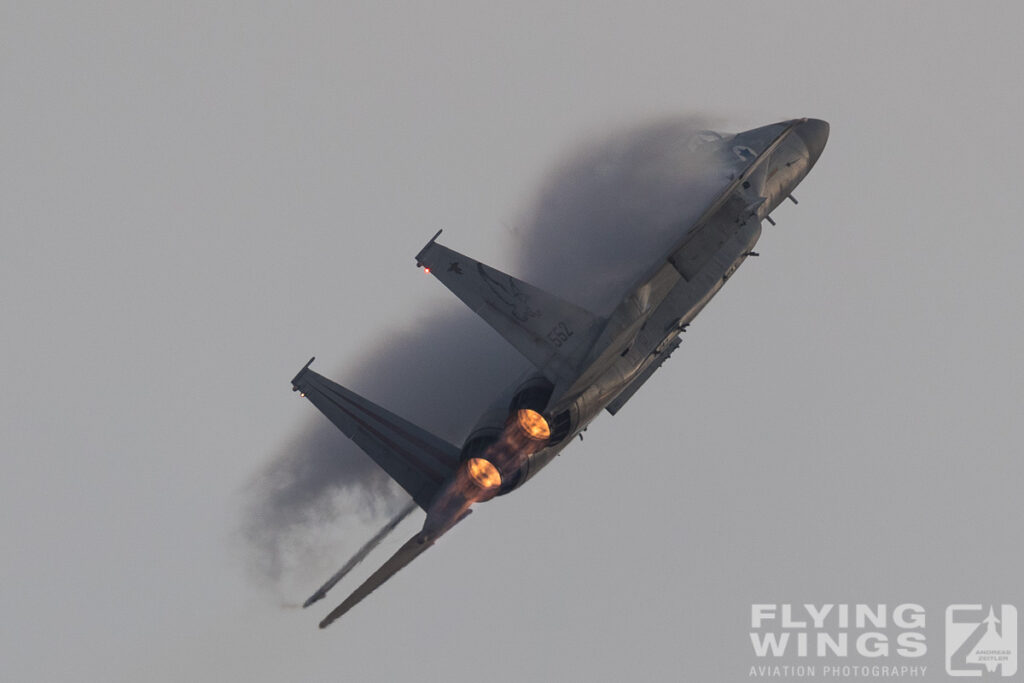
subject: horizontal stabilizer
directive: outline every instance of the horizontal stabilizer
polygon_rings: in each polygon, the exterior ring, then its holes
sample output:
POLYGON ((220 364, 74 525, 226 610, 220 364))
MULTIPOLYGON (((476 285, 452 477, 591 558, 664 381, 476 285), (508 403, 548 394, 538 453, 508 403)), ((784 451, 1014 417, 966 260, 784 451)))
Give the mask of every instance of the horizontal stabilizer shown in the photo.
POLYGON ((473 510, 465 509, 458 516, 451 519, 439 530, 428 531, 427 526, 410 539, 346 599, 326 616, 319 624, 321 629, 325 628, 352 608, 435 543, 439 538, 456 524, 466 518, 473 510))
POLYGON ((308 363, 292 381, 293 389, 308 399, 365 452, 392 478, 407 491, 421 508, 427 509, 439 490, 452 476, 458 466, 460 450, 455 446, 367 400, 311 370, 308 363))
POLYGON ((302 606, 306 608, 326 596, 327 592, 346 576, 349 572, 361 563, 371 551, 377 547, 384 538, 392 532, 396 526, 417 508, 415 502, 410 502, 402 510, 391 519, 368 541, 362 546, 352 558, 347 562, 311 596, 305 602, 302 606))
POLYGON ((386 562, 367 579, 347 598, 324 618, 319 625, 322 630, 346 613, 400 570, 410 563, 434 543, 434 539, 428 540, 421 531, 410 539, 386 562))
POLYGON ((467 305, 508 341, 553 382, 572 380, 578 373, 578 367, 598 336, 605 320, 580 307, 432 241, 416 256, 417 264, 426 268, 467 305))

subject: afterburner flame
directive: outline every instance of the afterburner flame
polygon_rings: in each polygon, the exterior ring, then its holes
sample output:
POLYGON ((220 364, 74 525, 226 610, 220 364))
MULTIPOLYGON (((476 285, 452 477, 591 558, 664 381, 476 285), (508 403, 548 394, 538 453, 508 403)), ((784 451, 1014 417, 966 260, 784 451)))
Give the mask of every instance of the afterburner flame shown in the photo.
POLYGON ((501 485, 501 477, 499 472, 495 466, 487 460, 482 458, 472 458, 467 461, 467 471, 474 482, 485 490, 497 487, 501 485))
POLYGON ((517 418, 518 424, 525 434, 532 439, 540 441, 547 440, 550 436, 551 432, 548 424, 544 417, 539 413, 530 409, 520 409, 517 413, 517 418))

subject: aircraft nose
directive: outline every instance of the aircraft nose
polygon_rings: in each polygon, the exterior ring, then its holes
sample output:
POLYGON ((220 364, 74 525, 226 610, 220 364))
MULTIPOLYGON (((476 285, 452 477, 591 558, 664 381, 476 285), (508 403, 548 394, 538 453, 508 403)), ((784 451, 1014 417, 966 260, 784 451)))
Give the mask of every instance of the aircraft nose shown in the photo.
POLYGON ((828 138, 830 129, 829 124, 825 121, 817 119, 807 119, 798 125, 794 130, 804 143, 810 155, 809 168, 813 166, 822 153, 828 138))

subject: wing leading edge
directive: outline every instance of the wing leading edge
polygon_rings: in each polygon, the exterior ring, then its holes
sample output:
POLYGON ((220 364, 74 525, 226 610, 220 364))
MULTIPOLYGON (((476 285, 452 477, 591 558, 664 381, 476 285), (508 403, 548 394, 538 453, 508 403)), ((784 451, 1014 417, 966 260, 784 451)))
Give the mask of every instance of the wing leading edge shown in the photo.
POLYGON ((438 492, 454 473, 458 465, 460 452, 457 447, 373 403, 310 369, 308 363, 292 381, 293 389, 308 399, 344 433, 372 458, 385 472, 408 492, 419 506, 426 510, 438 492))

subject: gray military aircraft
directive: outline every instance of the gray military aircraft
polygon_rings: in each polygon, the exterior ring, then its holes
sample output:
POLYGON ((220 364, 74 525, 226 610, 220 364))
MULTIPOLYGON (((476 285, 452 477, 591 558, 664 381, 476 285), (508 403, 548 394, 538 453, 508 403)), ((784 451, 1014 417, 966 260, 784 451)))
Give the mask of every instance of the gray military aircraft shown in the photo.
MULTIPOLYGON (((789 197, 819 158, 828 138, 829 124, 817 119, 795 119, 731 135, 703 131, 692 140, 690 149, 708 155, 709 167, 725 169, 727 185, 693 225, 683 227, 678 241, 624 296, 609 317, 600 316, 437 243, 437 233, 416 256, 416 264, 430 272, 536 366, 485 412, 460 448, 407 421, 311 370, 308 362, 291 383, 393 478, 427 514, 423 528, 319 624, 324 629, 410 562, 471 512, 471 506, 517 489, 546 465, 603 410, 616 414, 679 345, 682 332, 749 255, 760 236, 762 223, 780 203, 789 197)), ((343 575, 344 569, 306 602, 317 600, 343 575)))

